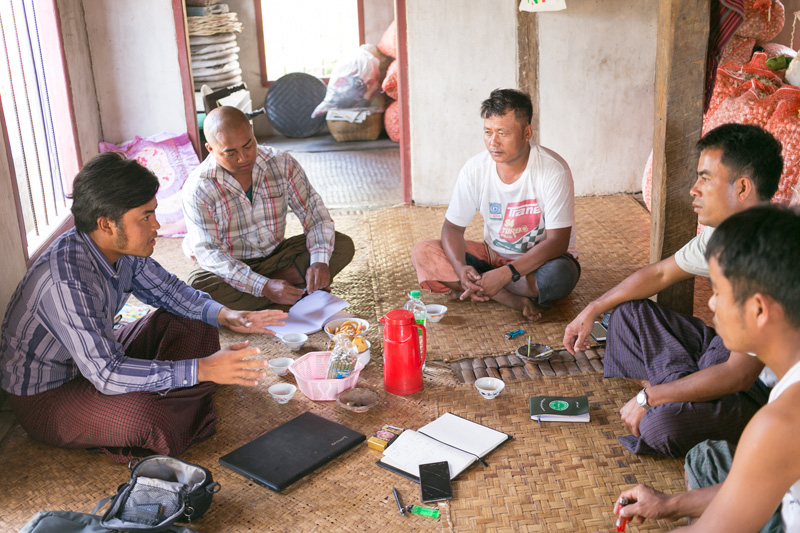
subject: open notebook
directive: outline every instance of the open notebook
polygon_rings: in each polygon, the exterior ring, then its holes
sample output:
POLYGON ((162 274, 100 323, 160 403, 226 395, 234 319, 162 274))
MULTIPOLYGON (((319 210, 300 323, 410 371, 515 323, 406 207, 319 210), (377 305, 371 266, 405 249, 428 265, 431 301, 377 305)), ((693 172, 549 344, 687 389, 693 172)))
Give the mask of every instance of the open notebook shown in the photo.
POLYGON ((447 413, 416 431, 406 430, 386 449, 377 464, 415 481, 419 482, 419 464, 448 461, 450 469, 450 478, 453 479, 475 462, 480 461, 500 445, 509 440, 511 436, 452 414, 447 413))

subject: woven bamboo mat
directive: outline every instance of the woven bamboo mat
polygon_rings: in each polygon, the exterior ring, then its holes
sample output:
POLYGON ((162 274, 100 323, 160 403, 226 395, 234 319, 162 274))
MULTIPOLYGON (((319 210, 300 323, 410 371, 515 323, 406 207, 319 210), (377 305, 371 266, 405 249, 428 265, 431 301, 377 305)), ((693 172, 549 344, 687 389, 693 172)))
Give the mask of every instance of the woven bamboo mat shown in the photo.
MULTIPOLYGON (((483 303, 448 301, 446 296, 423 293, 425 303, 440 303, 448 306, 448 312, 440 322, 428 324, 428 358, 435 360, 453 360, 461 358, 512 353, 529 334, 533 341, 557 348, 562 347, 564 328, 587 304, 635 270, 647 264, 649 245, 649 214, 630 196, 580 198, 576 200, 577 243, 582 272, 578 285, 568 297, 554 303, 538 322, 530 323, 518 312, 493 302, 483 303), (506 341, 504 333, 519 328, 524 330, 524 337, 506 341)), ((445 207, 409 207, 368 212, 377 289, 376 298, 377 313, 381 315, 404 304, 409 290, 418 287, 416 275, 411 263, 410 250, 414 243, 427 238, 438 238, 444 218, 445 207)), ((482 219, 477 215, 466 231, 466 239, 482 240, 482 219)))
MULTIPOLYGON (((211 439, 190 448, 181 458, 209 467, 223 487, 206 516, 192 527, 200 531, 364 531, 372 529, 438 531, 610 531, 614 524, 610 505, 620 489, 641 481, 669 493, 683 490, 681 461, 632 456, 615 439, 626 432, 616 412, 637 390, 623 380, 604 380, 595 370, 574 363, 580 374, 559 375, 556 357, 550 365, 553 374, 510 380, 501 396, 487 404, 470 385, 460 384, 449 363, 432 361, 426 370, 424 390, 411 396, 395 396, 382 391, 380 316, 404 303, 416 280, 410 261, 410 248, 417 240, 438 235, 445 208, 405 207, 362 213, 334 214, 338 229, 351 236, 357 245, 354 260, 336 279, 333 292, 352 303, 348 310, 373 324, 366 336, 372 343, 372 361, 362 372, 358 385, 378 391, 382 402, 366 414, 346 412, 331 402, 312 402, 299 393, 286 406, 271 402, 266 388, 282 379, 272 375, 256 388, 219 387, 215 395, 219 414, 218 431, 211 439), (396 485, 406 503, 419 503, 418 486, 374 465, 380 454, 364 446, 352 451, 278 495, 217 465, 218 457, 309 409, 369 435, 386 423, 415 429, 448 411, 512 434, 515 439, 489 456, 489 467, 475 467, 455 481, 455 499, 447 504, 441 521, 418 516, 400 517, 390 491, 396 485), (534 424, 527 416, 527 398, 533 394, 590 394, 592 423, 586 424, 534 424)), ((424 295, 428 303, 445 303, 451 308, 444 320, 429 327, 429 356, 442 361, 447 354, 496 357, 514 349, 520 341, 504 344, 503 332, 521 326, 535 341, 559 346, 566 323, 589 301, 647 261, 647 214, 629 197, 577 199, 582 278, 573 295, 553 307, 538 324, 524 324, 514 312, 496 304, 449 303, 424 295)), ((56 509, 86 512, 128 478, 127 468, 86 452, 52 448, 29 440, 17 424, 0 444, 0 487, 0 531, 17 531, 37 510, 56 509)), ((179 240, 160 239, 154 257, 184 280, 192 265, 181 253, 179 240)), ((324 347, 327 337, 321 332, 312 335, 302 352, 291 354, 276 339, 265 336, 249 336, 267 357, 299 354, 324 347)), ((223 346, 241 340, 243 336, 222 330, 223 346)), ((482 238, 478 220, 467 230, 470 238, 482 238)), ((646 524, 637 530, 665 529, 666 523, 646 524)), ((299 230, 290 224, 290 235, 299 230)))
MULTIPOLYGON (((272 375, 256 388, 220 386, 215 395, 219 416, 217 433, 211 438, 190 448, 181 458, 208 467, 222 486, 207 514, 192 526, 200 532, 233 531, 370 531, 379 528, 388 531, 611 531, 614 519, 611 504, 621 489, 641 482, 670 493, 682 491, 683 478, 680 460, 633 456, 619 444, 616 437, 626 433, 616 412, 635 392, 634 386, 620 379, 603 380, 598 374, 544 378, 523 382, 511 382, 497 399, 487 402, 470 386, 457 384, 448 368, 429 367, 422 392, 407 396, 396 396, 383 392, 380 366, 374 361, 363 370, 358 384, 378 391, 382 401, 368 413, 356 414, 338 408, 334 402, 311 402, 299 391, 289 403, 281 406, 268 399, 267 386, 284 379, 272 375), (488 467, 476 465, 454 481, 454 498, 443 507, 443 517, 438 520, 413 515, 400 517, 390 490, 396 486, 405 504, 419 504, 418 485, 375 465, 381 454, 362 445, 288 488, 284 493, 274 493, 218 465, 217 458, 265 432, 308 410, 369 435, 386 423, 414 430, 448 411, 512 435, 513 439, 487 457, 488 467), (535 394, 589 394, 592 420, 589 424, 536 424, 527 417, 527 398, 535 394)), ((57 509, 89 512, 95 503, 127 479, 127 467, 110 463, 105 457, 81 451, 52 448, 29 440, 17 425, 3 443, 0 476, 0 531, 16 531, 38 510, 57 509)), ((666 528, 663 522, 638 527, 640 531, 666 528)))

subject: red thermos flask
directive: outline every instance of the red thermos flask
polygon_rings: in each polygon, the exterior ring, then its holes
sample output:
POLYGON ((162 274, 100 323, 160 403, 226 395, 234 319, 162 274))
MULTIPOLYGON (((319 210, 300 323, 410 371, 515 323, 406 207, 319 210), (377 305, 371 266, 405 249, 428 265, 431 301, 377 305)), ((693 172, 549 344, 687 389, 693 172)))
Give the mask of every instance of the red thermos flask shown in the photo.
POLYGON ((404 309, 396 309, 388 313, 378 321, 384 324, 383 341, 384 388, 388 392, 400 395, 412 394, 422 389, 423 385, 422 372, 426 349, 426 328, 416 322, 412 312, 404 309), (421 348, 419 332, 421 330, 421 348))

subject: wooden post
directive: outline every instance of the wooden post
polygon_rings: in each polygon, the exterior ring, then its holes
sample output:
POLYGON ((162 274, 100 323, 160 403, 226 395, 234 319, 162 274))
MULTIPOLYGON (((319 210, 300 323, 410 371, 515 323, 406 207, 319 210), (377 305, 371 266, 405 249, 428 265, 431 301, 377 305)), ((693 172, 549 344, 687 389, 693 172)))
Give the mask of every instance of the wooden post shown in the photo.
POLYGON ((518 86, 519 90, 526 92, 531 96, 533 107, 532 127, 533 133, 532 139, 535 143, 539 142, 540 135, 539 126, 539 99, 538 76, 538 18, 536 14, 531 12, 517 12, 517 32, 519 67, 518 74, 518 86))
MULTIPOLYGON (((710 0, 659 0, 655 94, 655 119, 653 144, 652 195, 650 262, 656 262, 672 255, 696 234, 697 218, 692 209, 689 191, 696 178, 698 156, 694 145, 701 136, 706 56, 709 34, 710 0)), ((658 304, 689 315, 693 310, 694 279, 690 279, 666 289, 658 294, 658 304)))

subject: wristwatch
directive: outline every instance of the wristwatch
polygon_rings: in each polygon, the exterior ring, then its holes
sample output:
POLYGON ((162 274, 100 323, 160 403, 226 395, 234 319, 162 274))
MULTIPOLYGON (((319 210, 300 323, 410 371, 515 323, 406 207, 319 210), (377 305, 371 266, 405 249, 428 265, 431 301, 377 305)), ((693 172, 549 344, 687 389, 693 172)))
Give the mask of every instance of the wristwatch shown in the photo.
POLYGON ((508 263, 507 265, 511 271, 512 275, 512 279, 511 277, 512 282, 517 282, 520 278, 521 277, 519 273, 511 263, 508 263))
POLYGON ((647 411, 651 407, 648 403, 648 399, 645 387, 639 393, 637 393, 636 398, 638 405, 647 411))

